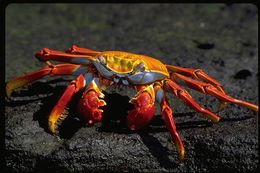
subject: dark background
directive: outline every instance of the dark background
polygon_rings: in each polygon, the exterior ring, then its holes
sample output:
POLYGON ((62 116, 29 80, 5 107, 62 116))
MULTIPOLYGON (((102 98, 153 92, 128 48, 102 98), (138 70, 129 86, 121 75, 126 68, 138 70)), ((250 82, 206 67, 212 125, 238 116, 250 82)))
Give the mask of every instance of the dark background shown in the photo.
MULTIPOLYGON (((97 50, 118 50, 144 54, 160 59, 164 63, 193 68, 201 68, 221 83, 227 92, 233 97, 249 101, 258 104, 258 8, 252 4, 81 4, 11 4, 6 7, 5 40, 5 82, 19 75, 36 70, 45 65, 34 58, 34 53, 45 47, 61 50, 65 50, 73 44, 97 50)), ((106 100, 109 104, 105 108, 104 121, 88 128, 78 116, 75 110, 73 100, 70 106, 70 116, 65 120, 59 137, 52 136, 47 130, 47 121, 48 115, 68 82, 74 78, 50 78, 46 77, 15 92, 10 100, 6 99, 5 116, 5 133, 6 163, 8 171, 32 171, 46 169, 54 171, 76 172, 81 171, 99 171, 176 172, 216 172, 223 171, 252 172, 257 168, 258 160, 258 115, 245 108, 230 104, 218 114, 222 118, 220 122, 213 125, 209 123, 199 114, 190 109, 170 94, 169 101, 173 110, 177 129, 185 145, 185 158, 183 162, 179 160, 176 149, 171 142, 169 134, 157 110, 154 118, 150 125, 137 133, 133 133, 127 130, 124 123, 125 114, 129 108, 127 93, 115 94, 107 93, 106 100)), ((215 110, 218 105, 218 101, 211 97, 189 90, 196 100, 204 107, 215 110)))

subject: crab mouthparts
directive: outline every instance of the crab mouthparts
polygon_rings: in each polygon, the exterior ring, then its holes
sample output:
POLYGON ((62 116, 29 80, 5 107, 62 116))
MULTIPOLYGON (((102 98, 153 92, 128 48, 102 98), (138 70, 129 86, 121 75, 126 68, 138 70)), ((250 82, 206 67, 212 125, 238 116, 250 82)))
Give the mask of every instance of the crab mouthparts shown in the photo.
POLYGON ((117 74, 117 76, 113 77, 113 79, 111 83, 111 85, 114 84, 122 84, 128 86, 129 84, 129 82, 127 78, 123 75, 117 74))

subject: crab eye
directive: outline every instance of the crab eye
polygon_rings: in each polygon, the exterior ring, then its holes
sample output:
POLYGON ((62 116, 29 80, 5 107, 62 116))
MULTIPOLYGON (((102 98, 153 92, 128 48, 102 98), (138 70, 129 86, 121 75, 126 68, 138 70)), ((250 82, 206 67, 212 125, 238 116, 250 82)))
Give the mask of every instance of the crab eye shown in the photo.
POLYGON ((99 54, 98 59, 102 64, 105 64, 106 62, 105 57, 101 55, 100 56, 99 54))
POLYGON ((144 63, 142 62, 140 63, 136 66, 136 68, 137 70, 143 72, 145 70, 144 63))

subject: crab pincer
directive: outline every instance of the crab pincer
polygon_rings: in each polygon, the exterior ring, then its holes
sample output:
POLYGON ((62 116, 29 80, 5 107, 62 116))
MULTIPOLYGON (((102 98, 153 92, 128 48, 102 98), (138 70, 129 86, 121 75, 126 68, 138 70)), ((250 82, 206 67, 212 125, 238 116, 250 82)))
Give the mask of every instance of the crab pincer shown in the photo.
POLYGON ((153 88, 150 84, 150 86, 144 88, 139 91, 134 98, 132 98, 129 102, 133 104, 134 104, 134 108, 128 112, 128 114, 126 122, 129 129, 133 130, 137 130, 143 127, 148 124, 151 120, 154 114, 155 109, 154 105, 155 97, 153 88))
POLYGON ((98 108, 106 105, 106 102, 101 98, 104 98, 104 94, 100 91, 93 79, 93 81, 89 84, 89 85, 79 101, 77 106, 79 114, 83 117, 88 124, 88 125, 92 125, 96 122, 100 122, 102 119, 102 114, 103 110, 98 108))

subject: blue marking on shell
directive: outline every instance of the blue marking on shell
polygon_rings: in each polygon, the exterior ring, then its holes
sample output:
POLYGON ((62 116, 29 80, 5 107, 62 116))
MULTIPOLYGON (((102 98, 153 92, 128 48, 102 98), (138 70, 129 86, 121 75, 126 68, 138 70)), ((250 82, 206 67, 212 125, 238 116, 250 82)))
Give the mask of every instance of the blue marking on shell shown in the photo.
POLYGON ((164 92, 161 88, 159 89, 158 89, 155 97, 157 102, 160 103, 161 103, 164 93, 164 92))
POLYGON ((97 78, 93 78, 93 80, 98 87, 100 87, 99 84, 99 79, 97 78))
POLYGON ((86 84, 87 87, 91 82, 93 79, 93 77, 91 73, 86 73, 84 76, 86 84))
MULTIPOLYGON (((131 73, 125 74, 119 74, 112 71, 110 71, 102 64, 98 61, 94 61, 93 63, 94 65, 97 69, 100 74, 104 77, 108 79, 112 79, 113 75, 115 75, 119 77, 120 78, 126 77, 131 84, 149 84, 156 81, 161 80, 166 78, 167 76, 163 74, 158 72, 140 71, 134 74, 129 74, 131 73)), ((140 66, 142 66, 141 64, 140 66)))
POLYGON ((148 84, 153 82, 156 81, 164 79, 166 76, 163 74, 156 72, 139 72, 135 74, 128 77, 130 81, 134 84, 148 84))
POLYGON ((91 61, 85 58, 72 58, 71 61, 71 63, 75 64, 88 65, 90 62, 91 61))
POLYGON ((142 84, 142 81, 144 74, 143 72, 138 72, 140 73, 137 73, 128 77, 131 82, 131 83, 136 84, 142 84))
POLYGON ((86 67, 84 67, 80 66, 79 68, 75 70, 72 74, 73 75, 77 76, 86 72, 86 67))
POLYGON ((155 81, 164 79, 165 77, 165 75, 157 72, 147 72, 146 74, 145 72, 143 79, 144 83, 150 83, 155 81))
POLYGON ((98 62, 94 61, 93 63, 101 75, 107 78, 111 78, 113 75, 113 73, 106 69, 103 65, 98 62))
POLYGON ((137 69, 142 72, 145 70, 144 65, 144 63, 142 62, 136 66, 137 69))

